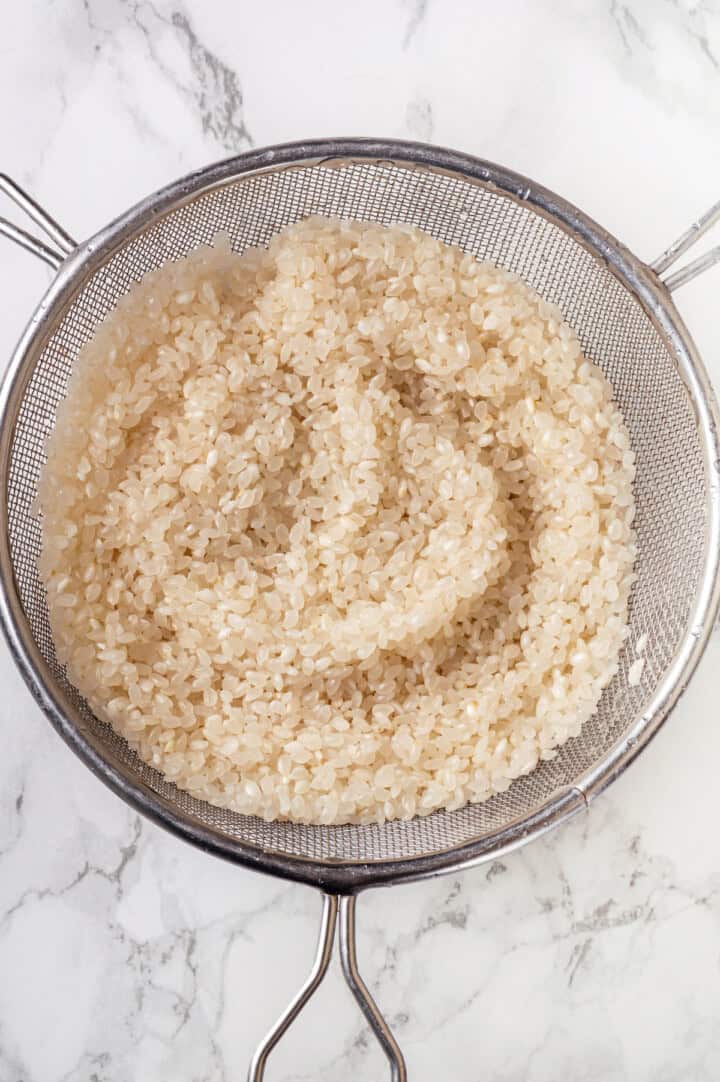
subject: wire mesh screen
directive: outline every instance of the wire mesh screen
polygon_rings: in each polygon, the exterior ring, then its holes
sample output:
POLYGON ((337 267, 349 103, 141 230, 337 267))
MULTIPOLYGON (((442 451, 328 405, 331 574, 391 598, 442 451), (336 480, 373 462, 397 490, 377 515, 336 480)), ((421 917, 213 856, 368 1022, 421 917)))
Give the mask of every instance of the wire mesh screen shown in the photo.
POLYGON ((95 745, 155 793, 171 801, 209 828, 275 851, 325 860, 369 861, 417 857, 475 840, 524 818, 605 758, 609 748, 646 709, 648 701, 685 635, 703 571, 706 515, 702 448, 691 401, 672 355, 632 294, 579 242, 528 206, 456 176, 388 164, 347 162, 340 166, 296 167, 244 178, 194 198, 158 220, 108 260, 85 285, 42 352, 28 385, 14 435, 9 488, 10 539, 16 578, 23 605, 36 640, 57 681, 71 696, 95 745), (197 802, 139 761, 122 739, 93 717, 67 682, 54 657, 44 593, 36 572, 41 530, 31 511, 44 445, 76 354, 127 288, 146 272, 227 231, 236 250, 265 243, 280 228, 313 213, 420 226, 438 238, 518 272, 545 297, 558 305, 579 334, 585 353, 602 367, 612 384, 630 432, 639 467, 636 486, 639 575, 632 602, 632 641, 645 632, 648 638, 643 686, 628 686, 628 657, 579 737, 506 792, 482 804, 382 826, 304 827, 280 822, 271 824, 197 802))

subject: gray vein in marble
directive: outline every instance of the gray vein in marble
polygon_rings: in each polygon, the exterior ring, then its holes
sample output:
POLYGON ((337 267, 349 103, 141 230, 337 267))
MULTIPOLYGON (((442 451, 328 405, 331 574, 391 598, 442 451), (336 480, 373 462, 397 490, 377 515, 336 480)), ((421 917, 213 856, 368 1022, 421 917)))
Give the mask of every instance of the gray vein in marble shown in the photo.
POLYGON ((0 858, 8 854, 18 841, 22 834, 24 794, 24 782, 21 780, 19 790, 12 804, 12 808, 7 815, 8 825, 7 837, 0 837, 0 858))
MULTIPOLYGON (((245 122, 242 87, 237 73, 201 40, 190 17, 179 8, 166 15, 150 0, 123 0, 129 16, 129 24, 141 34, 148 55, 157 69, 196 110, 203 132, 212 135, 223 148, 236 152, 254 144, 245 122), (187 58, 192 78, 186 81, 167 62, 161 54, 162 36, 157 32, 163 28, 171 33, 187 58)), ((88 25, 94 35, 101 37, 103 45, 115 46, 113 34, 94 14, 94 0, 83 0, 88 25)), ((148 125, 137 108, 132 115, 148 131, 148 125)), ((124 80, 124 74, 116 68, 119 77, 124 80)), ((99 51, 100 43, 96 42, 95 48, 99 51)))
POLYGON ((406 121, 409 132, 415 137, 421 140, 428 141, 432 139, 434 128, 434 122, 432 104, 427 98, 417 97, 409 103, 406 113, 406 121))
POLYGON ((701 50, 716 70, 720 70, 720 65, 710 46, 708 35, 703 30, 699 31, 692 25, 694 21, 707 15, 718 15, 717 11, 699 2, 695 10, 691 11, 680 6, 679 0, 667 0, 670 6, 677 11, 687 34, 698 44, 701 50), (687 17, 688 23, 684 22, 687 17))
POLYGON ((403 49, 407 49, 411 43, 426 16, 428 5, 428 0, 411 0, 411 5, 412 9, 402 44, 403 49))
MULTIPOLYGON (((225 1017, 227 1005, 228 963, 234 947, 238 940, 249 938, 249 925, 258 917, 263 917, 284 905, 288 898, 294 897, 294 888, 284 886, 268 901, 244 914, 242 920, 229 929, 221 952, 219 987, 217 1007, 211 1031, 211 1045, 213 1053, 217 1058, 217 1065, 220 1071, 220 1082, 225 1082, 226 1078, 225 1064, 219 1040, 219 1032, 225 1017)), ((287 999, 288 1003, 296 989, 288 989, 287 999)), ((264 1031, 254 1036, 258 1042, 264 1035, 264 1031)), ((276 1019, 268 1019, 268 1026, 276 1019)))
POLYGON ((178 1018, 178 1024, 170 1039, 176 1038, 186 1024, 190 1021, 192 1010, 195 1005, 198 986, 198 966, 196 955, 198 940, 197 931, 191 927, 180 932, 177 937, 184 962, 184 970, 190 974, 191 980, 190 991, 187 995, 177 992, 173 1010, 178 1018))
POLYGON ((34 888, 27 888, 13 905, 7 909, 0 920, 0 929, 4 929, 18 912, 29 902, 40 902, 49 897, 60 898, 75 888, 90 874, 91 870, 89 863, 85 862, 80 869, 66 884, 59 888, 50 887, 38 889, 34 888))
POLYGON ((571 953, 566 969, 568 973, 568 987, 571 987, 578 972, 584 964, 591 949, 592 943, 592 937, 588 937, 581 943, 575 944, 571 953))
MULTIPOLYGON (((620 906, 614 897, 607 898, 584 916, 577 915, 573 891, 563 870, 559 869, 561 888, 559 898, 537 897, 543 913, 552 913, 560 909, 563 915, 563 928, 552 935, 551 940, 556 943, 582 936, 592 937, 601 933, 609 933, 632 925, 664 923, 694 908, 713 907, 720 894, 720 886, 699 894, 675 883, 670 879, 656 873, 653 878, 658 885, 651 888, 646 897, 634 905, 620 906), (667 905, 668 900, 678 895, 683 898, 683 903, 677 906, 667 905)), ((655 862, 651 855, 641 853, 639 835, 634 835, 627 850, 642 867, 635 867, 627 878, 627 884, 631 890, 642 880, 648 878, 649 872, 642 864, 652 867, 655 862)), ((517 947, 529 946, 531 942, 518 940, 517 947)))
POLYGON ((653 20, 649 22, 647 5, 638 0, 611 0, 608 12, 617 38, 622 46, 623 72, 626 78, 640 86, 645 94, 662 100, 666 108, 689 107, 702 114, 709 103, 719 100, 716 94, 707 95, 699 90, 698 84, 709 76, 715 78, 720 71, 720 59, 711 42, 709 19, 718 17, 718 11, 699 3, 692 10, 676 0, 664 0, 653 7, 653 20), (694 62, 694 77, 689 79, 684 69, 683 39, 688 42, 694 62))
MULTIPOLYGON (((471 1009, 474 1005, 487 991, 487 986, 490 982, 490 975, 486 974, 484 978, 473 991, 449 1011, 437 1015, 431 1026, 425 1029, 424 1035, 426 1038, 444 1028, 449 1022, 453 1021, 471 1009)), ((510 947, 510 953, 514 952, 515 947, 510 947)))
MULTIPOLYGON (((109 1052, 102 1052, 95 1054, 90 1054, 83 1056, 82 1063, 83 1068, 89 1068, 90 1072, 86 1077, 89 1082, 112 1082, 112 1075, 106 1072, 106 1068, 112 1068, 112 1060, 109 1052)), ((61 1077, 57 1082, 70 1082, 81 1064, 77 1064, 61 1077)))
MULTIPOLYGON (((136 939, 114 919, 110 919, 110 926, 114 935, 125 951, 124 965, 134 976, 134 1010, 126 1014, 123 1020, 132 1042, 136 1043, 140 1034, 150 1033, 169 1049, 182 1031, 199 1011, 204 1014, 197 1001, 198 985, 198 931, 193 928, 184 928, 168 934, 169 940, 161 943, 136 939), (174 990, 157 983, 155 975, 162 972, 163 967, 172 963, 177 953, 182 960, 183 981, 189 971, 191 979, 187 989, 174 990), (158 1016, 157 1004, 162 1001, 167 1002, 177 1021, 171 1032, 164 1033, 152 1020, 158 1016)), ((95 1052, 86 1049, 78 1061, 59 1082, 84 1082, 97 1076, 97 1082, 111 1082, 116 1076, 88 1072, 95 1067, 117 1067, 110 1052, 106 1050, 95 1052)), ((216 1025, 209 1034, 209 1048, 205 1053, 205 1066, 202 1080, 212 1078, 222 1082, 226 1079, 224 1057, 216 1036, 216 1025)), ((233 941, 237 935, 234 930, 228 938, 233 941)))
POLYGON ((238 76, 199 40, 187 16, 176 11, 172 15, 172 24, 184 39, 198 86, 195 94, 202 120, 203 130, 212 133, 227 149, 238 150, 253 143, 244 121, 244 105, 242 91, 238 76))
MULTIPOLYGON (((627 850, 635 866, 618 884, 618 890, 631 889, 646 878, 655 884, 637 904, 620 904, 612 897, 605 898, 587 913, 578 913, 573 889, 561 865, 555 871, 557 890, 550 896, 536 894, 535 899, 539 912, 545 914, 559 913, 559 924, 549 933, 543 932, 543 944, 572 944, 565 966, 567 987, 571 988, 591 958, 596 938, 630 927, 657 926, 673 920, 691 909, 706 908, 715 914, 720 896, 720 886, 700 893, 673 881, 671 868, 662 867, 654 856, 641 850, 640 837, 636 835, 630 839, 627 850), (682 904, 673 904, 673 898, 682 898, 682 904)), ((537 947, 541 944, 534 938, 516 936, 503 957, 483 972, 482 982, 450 1010, 438 1018, 431 1028, 424 1031, 425 1038, 467 1012, 487 991, 495 979, 494 968, 511 954, 537 947)), ((447 903, 454 900, 452 892, 438 907, 438 919, 422 926, 418 937, 450 922, 442 919, 447 903)), ((555 844, 552 839, 548 844, 551 851, 555 844)), ((485 876, 490 877, 493 865, 485 876)))
POLYGON ((507 865, 503 862, 499 860, 494 860, 490 865, 486 873, 486 877, 487 881, 491 881, 494 878, 507 872, 507 865))
POLYGON ((418 928, 415 932, 413 937, 416 942, 441 925, 446 925, 455 929, 461 930, 466 928, 470 911, 470 904, 464 898, 459 905, 458 901, 462 896, 462 884, 460 880, 454 880, 451 888, 439 907, 433 907, 434 910, 418 928))
POLYGON ((716 70, 720 70, 720 63, 710 47, 709 41, 706 35, 696 32, 688 27, 688 32, 699 44, 701 50, 716 70))
POLYGON ((648 48, 649 44, 642 28, 629 6, 620 3, 616 0, 611 1, 610 12, 627 53, 633 55, 633 39, 648 48))
MULTIPOLYGON (((112 40, 111 32, 96 21, 91 0, 81 0, 89 28, 93 34, 101 36, 105 41, 112 40)), ((96 54, 100 52, 102 47, 100 43, 96 41, 94 45, 94 51, 96 54)))
MULTIPOLYGON (((672 884, 672 869, 643 849, 638 835, 627 838, 624 851, 632 860, 617 886, 621 903, 608 896, 579 913, 577 895, 563 868, 553 855, 559 845, 554 839, 518 858, 511 867, 497 860, 474 879, 475 884, 495 880, 492 890, 516 890, 517 883, 505 881, 506 872, 514 878, 529 874, 534 884, 529 891, 530 912, 556 914, 537 935, 514 937, 505 951, 479 972, 473 988, 423 1032, 423 1039, 477 1006, 496 980, 497 968, 518 951, 533 950, 544 944, 568 942, 568 952, 562 964, 567 989, 582 983, 583 970, 592 963, 596 936, 632 925, 640 926, 669 919, 694 906, 708 906, 714 913, 719 890, 698 892, 672 884), (635 906, 621 892, 646 881, 653 884, 635 906), (544 885, 553 891, 548 897, 537 892, 544 885), (683 905, 667 903, 681 897, 683 905)), ((187 1075, 208 1082, 226 1081, 223 1046, 228 1037, 219 1033, 231 984, 226 969, 236 941, 247 938, 256 915, 265 920, 269 911, 286 908, 286 901, 296 896, 294 889, 285 887, 240 918, 216 921, 196 931, 186 926, 163 935, 162 942, 137 939, 111 918, 112 933, 124 946, 125 968, 132 974, 137 998, 135 1009, 124 1015, 132 1043, 147 1031, 148 1020, 157 1018, 161 1027, 151 1026, 153 1037, 169 1049, 185 1027, 202 1025, 202 1053, 205 1059, 204 1075, 187 1075), (218 990, 210 1006, 198 1000, 198 961, 200 937, 207 932, 222 951, 222 961, 208 967, 206 940, 202 951, 206 999, 208 983, 218 990), (170 988, 160 977, 166 965, 180 965, 181 975, 170 988)), ((382 1009, 389 985, 404 979, 403 959, 425 935, 443 934, 442 928, 462 937, 477 923, 461 916, 483 911, 467 904, 473 880, 456 879, 440 884, 430 903, 432 921, 422 917, 401 944, 389 943, 380 925, 372 924, 376 955, 379 946, 384 954, 380 965, 368 966, 366 976, 382 1009)), ((294 1070, 286 1079, 351 1077, 370 1066, 369 1057, 379 1055, 369 1029, 359 1020, 338 1051, 328 1049, 332 1057, 294 1070)), ((122 1061, 102 1046, 86 1049, 80 1061, 65 1076, 66 1082, 86 1082, 95 1075, 99 1082, 125 1082, 122 1061)), ((134 833, 121 847, 106 880, 121 879, 140 840, 134 833)), ((399 1034, 411 1024, 412 1008, 387 1011, 389 1022, 399 1034)), ((160 887, 162 896, 174 901, 174 892, 160 887)), ((79 871, 77 881, 88 878, 79 871)), ((15 1072, 12 1082, 23 1074, 15 1072)))
MULTIPOLYGON (((82 0, 88 27, 94 38, 93 51, 96 57, 102 55, 104 62, 110 66, 119 82, 129 91, 133 89, 122 63, 122 53, 116 50, 113 28, 102 25, 95 16, 94 9, 95 0, 82 0)), ((158 128, 152 126, 149 120, 151 112, 142 105, 137 105, 133 100, 132 93, 128 92, 123 99, 124 109, 131 119, 139 135, 148 140, 160 140, 167 142, 167 136, 158 128)), ((163 76, 174 82, 172 73, 166 69, 155 52, 152 37, 137 17, 138 3, 131 7, 131 24, 141 32, 151 59, 163 76)), ((162 21, 162 17, 151 4, 148 4, 158 21, 162 21)))
POLYGON ((111 873, 99 872, 110 882, 115 884, 118 896, 122 890, 122 879, 124 871, 137 854, 143 830, 143 821, 138 815, 133 818, 132 835, 128 844, 120 847, 120 860, 116 868, 111 873))
MULTIPOLYGON (((233 948, 238 939, 246 937, 245 928, 232 928, 224 944, 221 957, 219 995, 215 1024, 213 1028, 213 1045, 219 1049, 217 1042, 217 1036, 226 1012, 227 1002, 226 990, 228 981, 227 972, 229 959, 233 948)), ((262 1039, 264 1032, 257 1036, 258 1041, 262 1039)), ((288 1002, 291 996, 288 995, 288 1002)))
POLYGON ((25 890, 14 904, 7 909, 0 919, 0 928, 4 928, 18 911, 29 902, 40 902, 49 897, 59 898, 67 894, 79 885, 89 876, 97 876, 112 884, 117 898, 121 897, 123 888, 122 879, 124 871, 136 855, 142 832, 142 820, 136 816, 133 822, 132 838, 128 844, 120 847, 120 858, 116 866, 109 871, 86 860, 69 881, 60 887, 30 888, 25 890))
MULTIPOLYGON (((57 109, 57 114, 53 120, 53 133, 60 127, 68 108, 68 100, 66 90, 62 78, 58 76, 52 81, 56 91, 53 102, 57 109)), ((53 144, 53 137, 42 140, 37 157, 33 163, 32 170, 26 170, 24 179, 29 188, 34 187, 34 177, 42 172, 53 144)))
POLYGON ((24 1082, 25 1077, 23 1064, 18 1060, 11 1056, 7 1048, 7 1041, 4 1039, 2 1027, 0 1027, 0 1082, 24 1082))

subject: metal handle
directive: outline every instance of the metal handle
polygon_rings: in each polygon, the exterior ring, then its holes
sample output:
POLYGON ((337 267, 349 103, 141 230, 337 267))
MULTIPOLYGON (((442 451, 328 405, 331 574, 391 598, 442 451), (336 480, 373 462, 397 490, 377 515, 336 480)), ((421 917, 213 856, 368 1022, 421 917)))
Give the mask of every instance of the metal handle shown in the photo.
POLYGON ((316 955, 308 977, 296 995, 257 1048, 249 1068, 248 1082, 263 1082, 268 1056, 313 995, 325 977, 331 958, 338 913, 340 922, 339 949, 342 969, 349 987, 377 1038, 390 1063, 392 1082, 407 1082, 407 1072, 402 1052, 360 975, 357 962, 355 932, 355 916, 356 898, 352 896, 337 896, 324 894, 323 899, 323 911, 316 955))
POLYGON ((0 191, 4 193, 18 206, 41 228, 47 238, 55 243, 53 247, 0 216, 0 235, 4 235, 50 265, 53 269, 57 269, 71 252, 77 247, 77 243, 62 228, 37 202, 7 175, 0 173, 0 191))
MULTIPOLYGON (((695 222, 649 266, 660 276, 668 269, 710 229, 720 220, 720 202, 718 202, 695 222)), ((671 292, 688 282, 720 261, 720 245, 719 245, 662 280, 667 289, 671 292)))

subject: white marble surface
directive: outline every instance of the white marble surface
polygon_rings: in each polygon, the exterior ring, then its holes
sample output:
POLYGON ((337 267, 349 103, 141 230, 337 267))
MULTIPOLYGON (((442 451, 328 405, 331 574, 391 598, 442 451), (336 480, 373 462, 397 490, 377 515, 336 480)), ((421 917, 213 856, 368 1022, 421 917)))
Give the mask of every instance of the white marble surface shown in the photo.
MULTIPOLYGON (((363 134, 414 137, 464 149, 524 171, 574 200, 644 257, 652 257, 720 194, 720 3, 716 0, 514 0, 369 0, 355 6, 331 0, 175 0, 7 0, 0 39, 0 167, 28 186, 77 236, 85 236, 140 197, 189 169, 250 146, 310 136, 363 134)), ((505 861, 463 875, 367 895, 360 900, 360 955, 369 981, 406 1051, 411 1081, 526 1082, 715 1082, 720 1075, 720 796, 716 765, 720 758, 720 637, 716 632, 691 689, 665 729, 641 759, 585 817, 505 861)), ((0 1082, 231 1082, 243 1078, 252 1047, 303 976, 313 949, 320 901, 312 892, 235 869, 193 851, 132 814, 79 764, 35 708, 1 647, 0 672, 0 1082)), ((382 1079, 386 1066, 335 972, 270 1064, 270 1080, 382 1079)), ((50 272, 5 243, 0 248, 0 357, 7 357, 50 272)), ((720 386, 720 334, 716 326, 720 267, 681 292, 679 304, 720 386)))

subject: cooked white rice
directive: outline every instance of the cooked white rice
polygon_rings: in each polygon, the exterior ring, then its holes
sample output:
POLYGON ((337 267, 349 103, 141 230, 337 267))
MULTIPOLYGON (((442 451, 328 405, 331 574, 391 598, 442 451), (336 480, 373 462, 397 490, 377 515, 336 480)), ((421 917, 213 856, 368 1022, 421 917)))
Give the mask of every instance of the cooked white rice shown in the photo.
POLYGON ((236 255, 223 240, 146 276, 103 323, 78 360, 49 445, 40 494, 43 523, 42 572, 58 656, 86 700, 146 761, 193 795, 236 811, 312 823, 371 822, 451 809, 501 791, 580 730, 618 666, 635 554, 632 529, 634 460, 626 430, 601 371, 586 359, 560 312, 515 276, 412 229, 313 218, 283 231, 265 250, 236 255))

